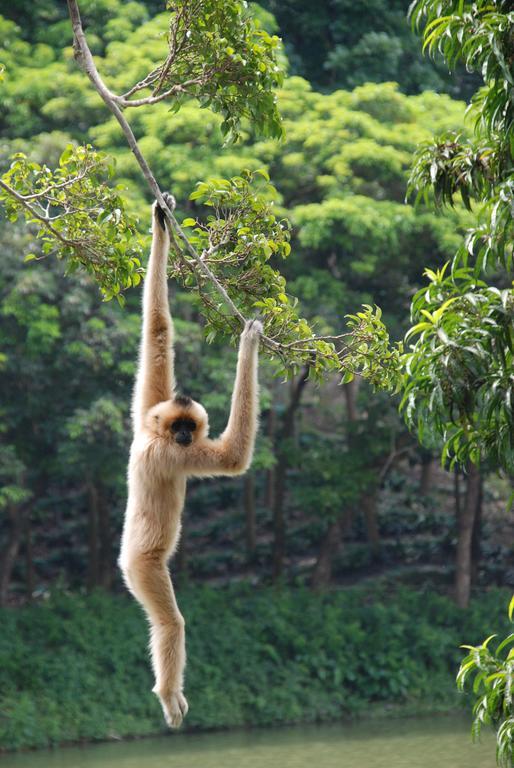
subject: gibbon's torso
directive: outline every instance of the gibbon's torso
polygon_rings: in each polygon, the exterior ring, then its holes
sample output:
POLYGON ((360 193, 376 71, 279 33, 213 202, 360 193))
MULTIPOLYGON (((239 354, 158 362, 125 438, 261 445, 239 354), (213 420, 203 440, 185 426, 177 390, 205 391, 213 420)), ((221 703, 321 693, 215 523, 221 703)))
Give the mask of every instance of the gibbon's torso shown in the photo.
POLYGON ((181 515, 184 504, 187 478, 185 474, 177 465, 176 450, 167 439, 153 434, 145 430, 134 438, 130 452, 128 482, 127 523, 129 523, 130 537, 135 537, 144 548, 167 551, 176 541, 180 528, 181 515))

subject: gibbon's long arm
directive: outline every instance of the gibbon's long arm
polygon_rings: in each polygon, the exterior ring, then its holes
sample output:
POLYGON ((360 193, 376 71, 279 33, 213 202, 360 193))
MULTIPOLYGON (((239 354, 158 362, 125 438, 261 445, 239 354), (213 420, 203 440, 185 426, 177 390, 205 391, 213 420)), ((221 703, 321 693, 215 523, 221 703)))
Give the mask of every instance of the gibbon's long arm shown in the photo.
POLYGON ((134 430, 142 429, 147 411, 158 403, 172 398, 175 389, 174 370, 174 353, 173 348, 174 334, 173 325, 169 309, 167 281, 167 263, 170 243, 163 216, 156 202, 153 209, 152 229, 153 233, 151 252, 144 284, 143 299, 143 316, 139 363, 132 408, 134 430))
POLYGON ((227 427, 219 438, 214 440, 204 439, 185 452, 185 471, 195 476, 232 475, 243 473, 251 463, 257 429, 258 415, 258 393, 257 370, 259 339, 262 332, 262 327, 259 321, 248 321, 240 339, 237 369, 227 427))

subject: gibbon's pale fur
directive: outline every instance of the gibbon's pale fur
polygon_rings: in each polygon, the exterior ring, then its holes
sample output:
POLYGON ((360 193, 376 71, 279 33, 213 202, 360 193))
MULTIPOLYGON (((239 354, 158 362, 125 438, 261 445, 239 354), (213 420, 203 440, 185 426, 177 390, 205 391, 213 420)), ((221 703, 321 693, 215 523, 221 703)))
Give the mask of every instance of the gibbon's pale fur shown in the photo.
POLYGON ((170 243, 162 211, 156 202, 153 208, 153 241, 143 294, 142 341, 132 409, 134 437, 131 448, 128 472, 128 500, 119 561, 126 585, 146 611, 151 627, 151 651, 155 680, 154 691, 160 699, 168 726, 178 727, 189 708, 183 693, 185 659, 185 624, 177 604, 167 565, 168 560, 176 548, 180 532, 187 478, 191 476, 238 475, 250 466, 257 428, 258 409, 257 361, 261 324, 257 321, 248 321, 241 335, 236 375, 227 427, 218 439, 208 439, 208 415, 201 405, 187 397, 177 395, 174 375, 173 326, 168 304, 167 261, 170 243))

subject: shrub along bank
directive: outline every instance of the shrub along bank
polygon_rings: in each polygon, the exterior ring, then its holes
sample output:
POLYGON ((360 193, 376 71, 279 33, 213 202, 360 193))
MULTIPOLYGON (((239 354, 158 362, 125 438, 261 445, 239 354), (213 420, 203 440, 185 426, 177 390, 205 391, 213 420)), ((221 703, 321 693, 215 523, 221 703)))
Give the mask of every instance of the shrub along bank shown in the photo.
MULTIPOLYGON (((240 586, 223 589, 190 587, 180 591, 181 606, 187 622, 188 644, 187 697, 191 706, 184 729, 200 729, 329 720, 360 713, 371 704, 402 704, 415 710, 422 704, 424 708, 454 707, 458 701, 453 681, 461 656, 460 643, 479 643, 487 633, 507 630, 506 607, 511 593, 497 589, 477 597, 466 612, 457 609, 447 597, 426 591, 353 588, 320 595, 304 590, 255 589, 240 586)), ((98 593, 88 596, 56 595, 44 603, 0 611, 0 749, 40 747, 67 741, 102 739, 158 732, 164 728, 159 705, 151 692, 152 681, 147 652, 147 627, 142 613, 129 598, 98 593)))

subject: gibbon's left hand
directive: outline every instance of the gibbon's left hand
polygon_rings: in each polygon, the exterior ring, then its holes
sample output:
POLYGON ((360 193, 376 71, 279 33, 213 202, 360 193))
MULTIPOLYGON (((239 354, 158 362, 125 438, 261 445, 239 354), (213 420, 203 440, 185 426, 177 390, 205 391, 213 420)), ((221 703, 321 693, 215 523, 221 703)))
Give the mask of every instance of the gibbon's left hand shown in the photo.
POLYGON ((247 320, 242 334, 245 339, 247 339, 257 344, 263 332, 263 326, 260 320, 257 319, 247 320))
MULTIPOLYGON (((166 225, 165 223, 166 217, 164 212, 156 199, 153 205, 153 215, 157 220, 162 230, 165 231, 166 229, 166 225)), ((172 212, 174 211, 176 206, 176 202, 174 196, 167 192, 164 192, 162 196, 165 203, 168 209, 172 212)))

